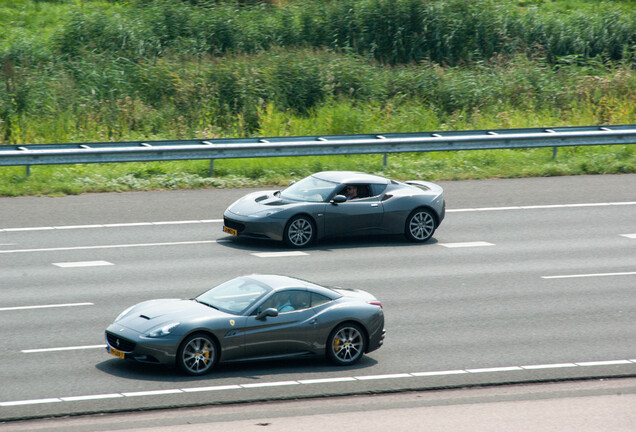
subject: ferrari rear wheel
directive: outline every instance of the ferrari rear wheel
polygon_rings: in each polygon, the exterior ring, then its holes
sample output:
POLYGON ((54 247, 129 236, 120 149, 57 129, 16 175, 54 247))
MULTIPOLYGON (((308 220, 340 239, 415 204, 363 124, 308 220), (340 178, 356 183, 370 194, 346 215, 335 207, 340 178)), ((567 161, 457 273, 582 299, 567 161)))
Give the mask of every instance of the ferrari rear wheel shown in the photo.
POLYGON ((284 235, 284 240, 287 245, 293 248, 299 248, 306 247, 314 241, 316 233, 315 227, 312 220, 307 216, 300 215, 290 219, 285 228, 284 235))
POLYGON ((217 358, 217 347, 215 342, 210 336, 199 333, 190 336, 183 342, 179 348, 177 355, 177 363, 180 369, 186 374, 195 376, 204 374, 210 371, 215 365, 217 358))
POLYGON ((366 341, 362 330, 358 325, 351 323, 344 323, 335 328, 330 335, 327 344, 327 356, 332 362, 338 365, 350 365, 355 363, 361 358, 365 351, 366 347, 366 341))
POLYGON ((414 209, 406 220, 405 235, 408 240, 415 242, 424 242, 431 238, 436 228, 435 218, 430 210, 424 208, 414 209))

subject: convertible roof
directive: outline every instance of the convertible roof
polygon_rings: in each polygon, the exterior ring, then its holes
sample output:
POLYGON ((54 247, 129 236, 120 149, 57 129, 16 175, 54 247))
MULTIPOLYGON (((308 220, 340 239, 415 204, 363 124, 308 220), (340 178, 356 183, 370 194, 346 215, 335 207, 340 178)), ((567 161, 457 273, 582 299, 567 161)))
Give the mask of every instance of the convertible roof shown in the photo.
POLYGON ((346 171, 325 171, 313 174, 313 176, 324 180, 340 183, 357 183, 380 184, 387 184, 390 180, 386 178, 379 176, 358 172, 346 171))
POLYGON ((253 274, 242 277, 253 279, 267 285, 274 290, 279 290, 289 288, 307 288, 312 290, 312 291, 320 293, 332 299, 340 298, 342 294, 330 288, 321 286, 308 281, 287 276, 268 274, 253 274))
POLYGON ((265 284, 274 289, 277 289, 293 287, 297 288, 302 287, 309 287, 314 288, 319 286, 307 281, 286 276, 281 275, 265 274, 254 274, 246 276, 247 277, 253 279, 265 284))

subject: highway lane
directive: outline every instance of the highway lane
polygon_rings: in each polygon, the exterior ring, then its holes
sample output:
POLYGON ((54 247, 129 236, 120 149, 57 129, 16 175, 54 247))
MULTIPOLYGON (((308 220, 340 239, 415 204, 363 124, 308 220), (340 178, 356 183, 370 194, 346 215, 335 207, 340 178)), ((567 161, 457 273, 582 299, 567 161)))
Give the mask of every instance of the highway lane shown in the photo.
POLYGON ((636 317, 636 240, 629 235, 636 234, 636 175, 444 183, 450 213, 432 243, 414 246, 397 237, 323 242, 297 256, 255 256, 260 253, 290 252, 276 243, 231 241, 220 230, 219 219, 225 206, 246 191, 235 190, 89 195, 76 197, 0 199, 0 361, 3 384, 0 389, 0 418, 213 402, 471 384, 636 373, 636 317), (389 335, 385 346, 352 368, 335 368, 321 360, 224 366, 205 378, 183 377, 167 369, 142 367, 112 359, 101 349, 103 328, 127 306, 152 297, 190 297, 229 277, 252 272, 280 272, 327 284, 336 284, 370 290, 384 302, 389 335), (167 395, 139 395, 132 392, 167 390, 167 395), (15 309, 23 306, 76 304, 36 309, 15 309), (180 224, 135 224, 181 220, 180 224), (89 262, 101 262, 99 266, 73 266, 89 262), (38 351, 52 348, 76 348, 57 351, 38 351), (328 378, 337 382, 306 382, 328 378), (97 394, 110 396, 91 401, 97 394), (214 386, 206 391, 186 391, 214 386), (76 396, 87 400, 62 399, 76 396), (43 402, 5 404, 23 401, 43 402))

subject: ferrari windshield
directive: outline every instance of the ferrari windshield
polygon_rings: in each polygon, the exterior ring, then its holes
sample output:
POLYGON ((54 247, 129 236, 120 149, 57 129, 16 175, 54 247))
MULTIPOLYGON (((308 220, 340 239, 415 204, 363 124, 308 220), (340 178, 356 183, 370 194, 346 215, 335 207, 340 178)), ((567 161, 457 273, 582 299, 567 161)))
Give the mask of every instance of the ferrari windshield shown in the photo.
POLYGON ((336 183, 320 179, 313 176, 309 176, 290 186, 281 192, 281 198, 297 201, 316 202, 324 202, 338 185, 338 183, 336 183))
POLYGON ((211 289, 195 298, 196 301, 225 312, 240 315, 244 313, 267 293, 272 290, 271 288, 250 278, 239 277, 226 282, 211 289))

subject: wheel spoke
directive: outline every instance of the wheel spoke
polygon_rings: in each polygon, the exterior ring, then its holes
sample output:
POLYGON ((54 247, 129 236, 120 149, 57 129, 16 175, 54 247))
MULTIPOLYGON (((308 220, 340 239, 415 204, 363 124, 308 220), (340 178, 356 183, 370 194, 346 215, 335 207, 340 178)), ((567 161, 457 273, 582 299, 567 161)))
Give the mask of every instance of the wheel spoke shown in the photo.
POLYGON ((411 219, 409 225, 409 229, 411 234, 415 239, 419 240, 423 240, 430 236, 434 229, 434 221, 431 215, 427 212, 419 212, 414 215, 411 219))
POLYGON ((200 338, 196 338, 189 342, 184 349, 183 354, 183 362, 187 369, 193 372, 198 372, 205 371, 211 364, 213 357, 213 347, 206 339, 200 338))
POLYGON ((333 351, 337 358, 344 362, 349 362, 356 359, 361 354, 362 338, 361 334, 354 328, 342 328, 335 336, 333 340, 333 351))
POLYGON ((311 223, 304 218, 300 218, 292 222, 289 227, 288 231, 288 235, 290 240, 293 245, 298 246, 303 246, 309 242, 313 234, 313 229, 311 223))

